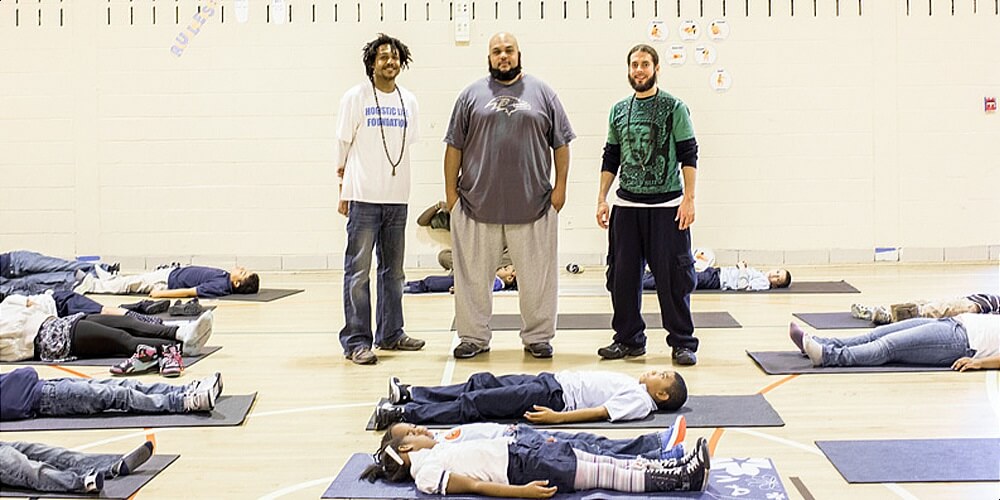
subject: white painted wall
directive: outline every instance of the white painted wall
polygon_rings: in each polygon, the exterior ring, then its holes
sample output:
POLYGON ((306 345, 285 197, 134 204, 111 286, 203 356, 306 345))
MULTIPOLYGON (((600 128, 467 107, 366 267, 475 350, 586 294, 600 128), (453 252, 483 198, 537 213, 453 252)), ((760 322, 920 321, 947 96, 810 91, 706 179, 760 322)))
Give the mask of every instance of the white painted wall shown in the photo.
MULTIPOLYGON (((224 265, 238 261, 266 269, 340 268, 346 220, 336 213, 333 135, 339 98, 346 89, 364 78, 359 49, 380 30, 399 37, 413 49, 415 63, 398 80, 420 98, 424 141, 413 148, 414 185, 410 219, 443 195, 442 138, 455 96, 467 83, 486 74, 486 39, 498 29, 513 32, 521 41, 525 68, 557 89, 580 138, 573 142, 568 204, 561 214, 562 259, 598 264, 606 247, 606 235, 593 223, 598 174, 609 105, 628 94, 624 56, 655 15, 671 29, 668 44, 679 44, 679 19, 694 19, 703 25, 723 16, 733 29, 729 40, 687 42, 688 64, 661 68, 662 87, 689 103, 701 146, 695 243, 763 261, 798 263, 870 261, 874 246, 903 247, 903 260, 986 260, 1000 255, 1000 114, 984 114, 983 97, 1000 95, 1000 17, 996 0, 954 0, 914 0, 878 1, 839 0, 669 0, 477 1, 470 44, 455 44, 448 1, 284 1, 292 10, 288 23, 266 22, 270 1, 252 0, 249 23, 237 23, 231 0, 215 11, 178 58, 169 48, 195 17, 198 1, 184 0, 37 1, 0 1, 0 249, 28 248, 58 255, 100 254, 140 267, 171 259, 224 265), (734 76, 733 89, 721 94, 708 88, 709 73, 722 66, 734 76), (706 43, 716 46, 719 58, 712 67, 693 64, 693 47, 706 43)), ((409 225, 408 265, 431 267, 444 238, 409 225)))

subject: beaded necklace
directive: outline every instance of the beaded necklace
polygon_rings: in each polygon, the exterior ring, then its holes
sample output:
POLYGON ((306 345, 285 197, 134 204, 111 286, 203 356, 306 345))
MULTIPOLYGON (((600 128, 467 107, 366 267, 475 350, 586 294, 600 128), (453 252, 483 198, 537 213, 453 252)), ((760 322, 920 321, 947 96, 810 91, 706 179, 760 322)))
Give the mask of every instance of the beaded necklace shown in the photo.
POLYGON ((408 121, 406 114, 405 104, 402 97, 400 88, 396 84, 396 91, 399 98, 403 116, 403 132, 401 146, 399 156, 397 160, 393 161, 387 145, 382 119, 381 108, 378 98, 378 92, 373 81, 372 83, 373 93, 379 120, 379 126, 383 145, 386 156, 392 167, 392 175, 395 176, 397 167, 402 161, 405 149, 406 134, 408 125, 408 121))

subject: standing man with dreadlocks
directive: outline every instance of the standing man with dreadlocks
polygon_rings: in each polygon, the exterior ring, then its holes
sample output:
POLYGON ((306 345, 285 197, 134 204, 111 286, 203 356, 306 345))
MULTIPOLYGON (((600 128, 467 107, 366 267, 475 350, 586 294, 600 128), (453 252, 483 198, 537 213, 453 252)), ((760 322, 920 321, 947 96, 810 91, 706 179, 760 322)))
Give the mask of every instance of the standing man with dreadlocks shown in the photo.
POLYGON ((646 342, 645 325, 640 312, 644 261, 648 264, 657 284, 657 293, 663 324, 668 333, 667 344, 672 347, 672 362, 681 365, 695 365, 698 343, 690 310, 690 294, 695 288, 694 260, 691 254, 690 227, 695 217, 694 197, 698 148, 688 108, 679 99, 657 88, 658 54, 651 46, 641 44, 632 48, 627 55, 628 75, 634 94, 616 103, 610 111, 608 137, 604 152, 596 215, 598 226, 609 230, 607 288, 611 293, 613 309, 612 327, 614 331, 613 343, 597 351, 603 359, 613 359, 644 355, 646 342), (607 201, 608 192, 616 175, 620 178, 614 210, 610 210, 607 201))
POLYGON ((378 358, 372 350, 373 345, 385 350, 415 351, 424 347, 425 341, 406 336, 403 329, 402 298, 405 230, 410 183, 409 148, 418 138, 417 116, 418 108, 415 96, 395 83, 396 77, 412 60, 408 47, 397 39, 380 33, 377 38, 363 47, 363 62, 369 80, 348 90, 341 101, 337 132, 339 143, 338 173, 341 178, 339 212, 347 217, 347 248, 345 253, 343 294, 345 325, 339 335, 345 356, 356 364, 375 364, 378 358), (370 272, 373 251, 377 246, 378 272, 377 327, 373 336, 371 321, 370 272))

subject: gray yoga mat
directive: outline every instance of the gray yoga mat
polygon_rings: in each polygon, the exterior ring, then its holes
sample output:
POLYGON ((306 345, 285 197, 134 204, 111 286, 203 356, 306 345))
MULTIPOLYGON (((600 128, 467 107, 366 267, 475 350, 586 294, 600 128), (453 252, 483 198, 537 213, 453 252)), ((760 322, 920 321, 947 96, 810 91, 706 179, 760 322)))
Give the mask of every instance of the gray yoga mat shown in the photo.
POLYGON ((809 359, 803 356, 797 351, 745 351, 767 374, 776 375, 818 373, 825 374, 850 373, 897 372, 916 372, 949 371, 951 367, 943 367, 919 365, 890 364, 878 366, 837 367, 814 367, 809 359))
POLYGON ((874 440, 838 441, 815 441, 816 444, 849 483, 959 482, 973 482, 1000 481, 1000 438, 977 438, 969 439, 874 440))
POLYGON ((230 301, 268 302, 276 300, 300 293, 304 291, 303 289, 288 289, 262 288, 255 294, 231 294, 219 298, 219 300, 230 301))
MULTIPOLYGON (((52 365, 69 366, 87 366, 110 367, 126 359, 125 357, 118 357, 116 358, 99 358, 79 359, 72 361, 65 362, 49 363, 37 360, 27 360, 15 362, 0 362, 0 365, 44 365, 48 364, 52 365)), ((185 367, 190 367, 208 356, 222 349, 222 346, 206 346, 202 349, 202 353, 194 356, 183 356, 183 362, 185 367)))
POLYGON ((105 480, 104 487, 99 494, 67 493, 55 493, 9 487, 5 485, 0 490, 0 497, 60 498, 103 499, 129 499, 157 475, 179 458, 179 455, 155 455, 133 473, 127 476, 105 480))
POLYGON ((875 326, 871 321, 858 319, 853 317, 850 312, 825 312, 821 313, 793 313, 793 315, 814 328, 819 330, 836 329, 869 329, 875 326))
MULTIPOLYGON (((199 316, 173 316, 169 314, 169 308, 168 310, 151 316, 157 317, 165 321, 191 321, 196 320, 199 316)), ((206 311, 212 311, 218 307, 214 305, 202 305, 203 313, 206 311)))
MULTIPOLYGON (((610 329, 612 315, 608 313, 565 313, 558 315, 557 324, 557 330, 595 330, 610 329)), ((692 312, 695 328, 741 328, 741 324, 726 311, 720 312, 692 312)), ((517 314, 495 314, 490 321, 490 326, 493 331, 512 330, 519 330, 522 326, 521 316, 517 314)), ((657 313, 643 313, 643 319, 649 328, 662 328, 661 316, 657 313)), ((453 320, 451 330, 456 330, 455 321, 453 320)))
POLYGON ((236 426, 243 423, 256 397, 256 393, 246 395, 220 396, 213 411, 209 413, 153 414, 142 415, 107 412, 95 415, 64 417, 40 417, 34 419, 0 422, 0 431, 6 432, 99 429, 186 427, 236 426))
POLYGON ((788 288, 775 288, 758 291, 724 291, 716 289, 698 289, 693 293, 703 294, 724 293, 728 294, 739 293, 759 294, 763 293, 782 294, 809 294, 832 293, 861 293, 858 289, 845 281, 822 281, 800 282, 794 281, 788 288))
MULTIPOLYGON (((558 493, 551 498, 559 500, 616 500, 652 498, 715 499, 732 498, 731 493, 738 491, 742 493, 739 499, 758 500, 787 499, 788 495, 772 461, 767 458, 720 458, 712 457, 708 488, 703 492, 625 493, 606 490, 589 490, 573 493, 558 493), (737 474, 729 474, 728 470, 736 470, 737 474)), ((413 482, 393 483, 382 480, 371 483, 359 478, 362 471, 374 461, 369 453, 357 453, 351 456, 321 498, 380 499, 435 499, 476 500, 490 498, 476 495, 430 495, 419 492, 413 482)))
MULTIPOLYGON (((689 428, 738 427, 779 427, 784 426, 783 420, 762 394, 749 395, 712 395, 690 396, 684 406, 676 412, 656 412, 643 419, 612 423, 608 421, 598 421, 532 426, 541 429, 589 429, 662 428, 672 425, 677 415, 683 414, 689 428)), ((427 428, 447 428, 453 426, 445 424, 427 424, 427 428)), ((369 431, 374 430, 374 411, 366 427, 369 431)), ((514 420, 500 420, 499 423, 514 423, 514 420)))

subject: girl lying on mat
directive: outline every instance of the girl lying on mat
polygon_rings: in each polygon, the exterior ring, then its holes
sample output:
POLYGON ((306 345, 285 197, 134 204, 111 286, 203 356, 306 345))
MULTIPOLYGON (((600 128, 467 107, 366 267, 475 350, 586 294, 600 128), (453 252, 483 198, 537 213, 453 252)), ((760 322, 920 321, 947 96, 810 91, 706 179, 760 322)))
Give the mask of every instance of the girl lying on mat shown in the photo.
POLYGON ((868 333, 848 338, 824 338, 806 334, 794 321, 790 326, 789 336, 803 355, 808 356, 814 366, 877 366, 889 363, 899 363, 934 366, 951 366, 953 370, 964 371, 971 369, 1000 369, 1000 315, 967 313, 950 318, 937 319, 917 318, 878 327, 868 333))
POLYGON ((422 434, 409 434, 399 438, 386 433, 381 447, 373 456, 375 462, 362 472, 362 477, 372 482, 380 478, 394 483, 413 480, 421 492, 441 495, 466 493, 489 496, 528 498, 548 498, 555 494, 594 489, 604 489, 630 493, 676 491, 703 491, 708 483, 710 456, 706 439, 700 438, 693 450, 679 459, 657 460, 642 458, 624 459, 576 450, 567 441, 541 442, 513 437, 504 437, 441 445, 432 437, 422 434))

